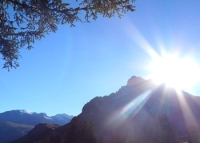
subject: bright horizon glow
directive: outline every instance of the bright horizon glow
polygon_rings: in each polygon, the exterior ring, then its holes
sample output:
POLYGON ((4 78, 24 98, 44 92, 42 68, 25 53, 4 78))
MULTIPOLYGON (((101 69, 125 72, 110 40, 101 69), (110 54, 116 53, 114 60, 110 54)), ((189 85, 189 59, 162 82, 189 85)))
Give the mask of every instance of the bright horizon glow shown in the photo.
POLYGON ((151 72, 151 78, 157 83, 164 83, 169 87, 173 87, 177 89, 190 89, 197 84, 200 80, 200 75, 199 77, 200 70, 199 66, 191 59, 187 57, 185 58, 179 58, 177 54, 165 54, 165 55, 156 60, 149 65, 149 69, 151 72))
MULTIPOLYGON (((160 56, 152 44, 147 41, 147 40, 137 28, 133 24, 129 23, 128 23, 126 27, 131 27, 132 31, 130 32, 127 28, 127 32, 133 41, 144 51, 151 57, 152 62, 151 64, 147 66, 147 70, 149 73, 147 77, 148 78, 152 79, 156 84, 160 84, 165 83, 167 87, 173 87, 179 90, 192 91, 194 91, 195 86, 199 83, 200 79, 200 68, 198 64, 192 59, 192 55, 185 55, 185 57, 179 57, 179 55, 175 49, 174 51, 176 52, 171 53, 167 53, 168 49, 171 49, 166 47, 164 43, 163 44, 161 39, 157 39, 158 45, 160 48, 162 54, 160 56)), ((179 42, 177 43, 181 43, 183 42, 179 42)), ((179 49, 181 48, 176 48, 179 49)))

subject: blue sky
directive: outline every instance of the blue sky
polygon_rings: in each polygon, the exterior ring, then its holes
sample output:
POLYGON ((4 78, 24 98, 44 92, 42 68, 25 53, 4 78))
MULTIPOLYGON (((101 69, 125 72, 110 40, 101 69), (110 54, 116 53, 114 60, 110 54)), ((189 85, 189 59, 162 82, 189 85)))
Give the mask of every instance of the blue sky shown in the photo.
MULTIPOLYGON (((0 84, 0 112, 16 109, 24 109, 36 112, 44 112, 51 116, 60 113, 66 113, 70 115, 77 115, 81 112, 83 105, 96 96, 104 96, 116 91, 122 86, 126 85, 127 80, 134 75, 139 76, 144 78, 148 78, 149 74, 147 67, 152 61, 151 52, 147 51, 149 45, 160 55, 162 47, 167 53, 179 52, 181 56, 189 56, 193 58, 196 63, 200 64, 200 41, 199 37, 200 29, 200 19, 199 15, 200 11, 199 7, 200 1, 196 0, 150 0, 137 0, 135 3, 136 11, 132 13, 130 12, 120 19, 116 17, 108 19, 100 17, 95 21, 91 21, 91 23, 76 23, 76 27, 72 28, 68 25, 59 26, 58 31, 49 35, 34 44, 34 49, 30 50, 21 50, 22 57, 19 61, 20 67, 9 72, 5 69, 0 70, 1 77, 0 84)), ((199 83, 190 92, 195 95, 200 95, 199 83)), ((0 61, 1 66, 4 61, 0 61)))

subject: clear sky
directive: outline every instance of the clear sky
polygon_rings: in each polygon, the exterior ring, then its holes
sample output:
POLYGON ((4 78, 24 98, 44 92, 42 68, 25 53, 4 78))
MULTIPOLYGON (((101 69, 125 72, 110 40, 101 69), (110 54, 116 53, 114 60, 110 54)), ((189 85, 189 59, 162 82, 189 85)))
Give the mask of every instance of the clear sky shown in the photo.
MULTIPOLYGON (((49 35, 34 44, 34 48, 30 51, 26 50, 21 50, 22 57, 19 61, 20 67, 9 72, 5 69, 0 70, 1 79, 0 80, 0 112, 17 109, 24 109, 36 112, 44 112, 51 116, 60 113, 66 113, 70 115, 77 115, 81 112, 83 105, 96 96, 104 96, 116 91, 122 86, 126 85, 127 80, 133 75, 148 78, 149 74, 147 67, 152 61, 152 56, 155 51, 159 55, 163 49, 169 53, 177 52, 182 56, 189 56, 198 64, 200 64, 200 7, 200 0, 135 0, 136 11, 132 13, 130 12, 120 19, 116 17, 108 19, 100 17, 95 21, 91 21, 91 23, 76 23, 76 28, 71 28, 69 25, 59 26, 58 31, 49 35)), ((197 84, 194 88, 187 91, 195 95, 200 95, 200 84, 197 84)), ((0 61, 1 66, 4 63, 0 61)))

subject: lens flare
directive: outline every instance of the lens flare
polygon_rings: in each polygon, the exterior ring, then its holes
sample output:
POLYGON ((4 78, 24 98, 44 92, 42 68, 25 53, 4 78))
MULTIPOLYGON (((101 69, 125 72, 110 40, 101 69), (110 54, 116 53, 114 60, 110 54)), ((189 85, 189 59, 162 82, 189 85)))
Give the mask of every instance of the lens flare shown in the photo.
POLYGON ((150 95, 152 91, 150 90, 147 91, 143 93, 144 94, 139 95, 131 101, 125 106, 121 109, 116 111, 113 115, 111 115, 107 123, 110 125, 110 124, 117 123, 125 121, 128 117, 132 116, 132 117, 136 115, 138 113, 148 100, 150 95))

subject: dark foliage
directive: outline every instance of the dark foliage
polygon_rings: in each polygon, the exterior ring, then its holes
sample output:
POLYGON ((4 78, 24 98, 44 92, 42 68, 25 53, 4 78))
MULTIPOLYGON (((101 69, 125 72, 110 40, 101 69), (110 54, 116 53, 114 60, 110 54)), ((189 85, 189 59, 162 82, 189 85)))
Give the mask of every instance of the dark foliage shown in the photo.
POLYGON ((56 32, 58 24, 70 24, 71 26, 75 26, 75 22, 90 22, 90 19, 96 20, 97 16, 101 15, 104 17, 112 17, 117 14, 119 18, 128 11, 134 11, 135 7, 131 4, 135 1, 133 0, 83 0, 80 2, 77 0, 73 2, 77 4, 74 8, 70 3, 65 3, 61 0, 1 0, 0 5, 0 53, 5 63, 3 67, 9 69, 14 67, 15 68, 19 66, 17 61, 20 56, 19 50, 24 47, 31 49, 33 44, 35 40, 39 40, 47 34, 51 32, 56 32))
POLYGON ((188 128, 188 143, 199 143, 198 131, 195 125, 190 125, 188 128))
POLYGON ((8 143, 25 135, 33 128, 33 126, 27 125, 19 124, 8 122, 6 122, 0 121, 0 143, 8 143))
POLYGON ((165 115, 160 115, 156 117, 151 117, 153 116, 146 114, 142 114, 144 115, 140 115, 118 126, 112 138, 112 139, 111 143, 146 143, 144 142, 153 143, 180 143, 179 138, 178 140, 178 135, 171 124, 168 119, 165 115))
POLYGON ((54 132, 57 127, 58 129, 59 125, 53 124, 40 123, 38 124, 30 131, 29 131, 27 135, 23 136, 23 137, 13 141, 10 143, 45 143, 56 142, 54 137, 53 137, 56 133, 54 132))
POLYGON ((81 121, 81 122, 77 120, 76 116, 75 118, 73 118, 70 124, 70 127, 67 133, 63 136, 62 137, 62 142, 71 143, 97 143, 96 137, 95 134, 94 126, 92 122, 88 121, 84 120, 86 121, 81 121))

